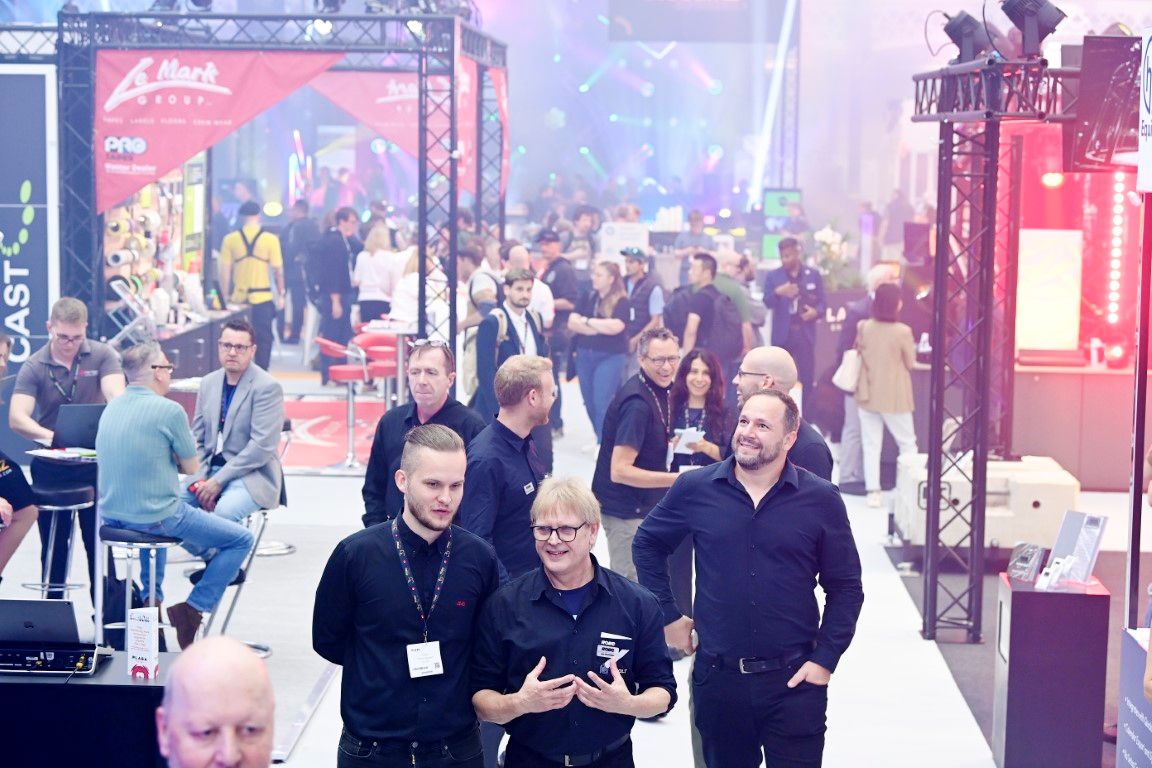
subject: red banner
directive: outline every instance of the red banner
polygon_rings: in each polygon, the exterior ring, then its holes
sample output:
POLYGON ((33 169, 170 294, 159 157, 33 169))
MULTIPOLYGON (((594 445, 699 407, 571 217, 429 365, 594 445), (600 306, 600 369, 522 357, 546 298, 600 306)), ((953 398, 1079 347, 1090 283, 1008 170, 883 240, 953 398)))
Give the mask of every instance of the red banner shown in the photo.
MULTIPOLYGON (((415 73, 396 73, 353 71, 326 71, 308 83, 322 95, 363 124, 414 157, 419 157, 418 79, 415 73)), ((477 186, 476 152, 477 122, 477 64, 469 59, 460 59, 458 63, 456 86, 458 163, 458 182, 460 190, 474 191, 477 186)), ((432 76, 433 87, 441 89, 447 86, 442 76, 432 76)), ((429 159, 434 164, 441 164, 447 158, 434 156, 429 159)), ((432 130, 445 130, 445 126, 434 124, 432 130)))
POLYGON ((224 52, 159 49, 128 51, 101 50, 97 53, 95 134, 97 211, 106 211, 175 168, 201 150, 206 149, 343 58, 341 53, 224 52))
POLYGON ((505 197, 510 173, 511 143, 509 113, 509 87, 507 70, 503 68, 490 68, 488 72, 492 82, 498 107, 502 130, 501 196, 505 197))

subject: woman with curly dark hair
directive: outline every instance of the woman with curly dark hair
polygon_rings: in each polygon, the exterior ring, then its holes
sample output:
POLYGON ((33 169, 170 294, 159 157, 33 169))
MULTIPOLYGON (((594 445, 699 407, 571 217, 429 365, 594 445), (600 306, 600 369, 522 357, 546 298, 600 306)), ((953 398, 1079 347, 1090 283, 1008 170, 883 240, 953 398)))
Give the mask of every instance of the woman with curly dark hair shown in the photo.
POLYGON ((727 415, 725 405, 725 377, 718 359, 710 350, 695 348, 682 359, 671 390, 670 400, 674 427, 677 433, 687 428, 695 428, 704 432, 704 439, 685 446, 693 450, 692 454, 674 453, 671 470, 678 471, 681 466, 703 466, 722 460, 727 427, 727 415))

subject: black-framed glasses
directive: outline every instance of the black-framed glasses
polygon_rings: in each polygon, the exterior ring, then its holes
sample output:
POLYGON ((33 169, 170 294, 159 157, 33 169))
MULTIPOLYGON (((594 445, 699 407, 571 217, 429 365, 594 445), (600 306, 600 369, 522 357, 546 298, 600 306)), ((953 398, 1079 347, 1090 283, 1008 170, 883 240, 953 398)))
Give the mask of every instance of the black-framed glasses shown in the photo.
POLYGON ((758 376, 762 377, 770 374, 754 372, 746 371, 742 369, 738 369, 737 373, 737 377, 752 376, 758 376))
POLYGON ((675 366, 681 359, 680 355, 673 355, 658 357, 654 357, 646 355, 643 357, 658 367, 661 367, 666 365, 675 366))
POLYGON ((564 526, 554 527, 542 525, 537 525, 531 526, 534 538, 538 541, 544 542, 549 540, 554 532, 561 542, 571 542, 576 538, 577 532, 588 524, 583 522, 580 526, 564 526))
POLYGON ((54 338, 60 342, 66 344, 77 344, 81 342, 85 339, 85 335, 82 334, 78 335, 68 335, 55 333, 54 338))
POLYGON ((154 370, 166 370, 170 372, 174 371, 176 366, 170 363, 168 364, 155 364, 150 367, 154 370))
POLYGON ((238 344, 223 342, 218 342, 219 348, 227 352, 231 352, 242 353, 247 351, 252 348, 253 344, 238 344))

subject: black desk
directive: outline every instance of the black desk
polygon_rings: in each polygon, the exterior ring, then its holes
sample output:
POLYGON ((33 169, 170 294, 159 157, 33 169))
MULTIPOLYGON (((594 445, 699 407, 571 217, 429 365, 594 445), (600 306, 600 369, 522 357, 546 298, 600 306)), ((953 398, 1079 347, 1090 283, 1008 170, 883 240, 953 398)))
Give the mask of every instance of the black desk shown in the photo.
POLYGON ((73 676, 0 674, 0 743, 5 754, 27 756, 29 766, 37 762, 47 765, 115 766, 119 768, 162 768, 165 764, 158 751, 154 712, 161 702, 168 671, 179 653, 160 653, 160 678, 154 681, 132 680, 126 673, 126 653, 117 652, 92 676, 73 676))

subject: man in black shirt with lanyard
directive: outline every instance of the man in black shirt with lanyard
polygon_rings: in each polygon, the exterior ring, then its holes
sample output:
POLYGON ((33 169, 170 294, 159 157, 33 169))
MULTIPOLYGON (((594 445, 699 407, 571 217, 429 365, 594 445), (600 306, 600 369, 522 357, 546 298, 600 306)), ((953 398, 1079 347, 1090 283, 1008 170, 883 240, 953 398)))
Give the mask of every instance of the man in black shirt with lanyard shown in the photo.
POLYGON ((762 752, 769 766, 820 766, 823 752, 828 682, 852 639, 863 601, 860 561, 844 505, 836 487, 808 472, 798 471, 788 458, 799 423, 798 407, 788 395, 766 388, 746 397, 733 440, 734 454, 721 462, 684 474, 651 512, 636 533, 633 553, 641 581, 662 603, 668 645, 693 653, 692 628, 698 630, 699 647, 692 677, 696 725, 702 737, 705 762, 711 768, 759 765, 762 752), (693 619, 681 615, 671 594, 666 559, 689 533, 694 537, 697 573, 693 619), (813 587, 818 582, 826 596, 822 615, 813 587))
POLYGON ((330 558, 317 588, 313 622, 313 647, 323 658, 342 666, 341 713, 344 725, 336 763, 339 768, 358 766, 481 767, 483 762, 476 714, 472 707, 469 671, 474 635, 481 608, 499 584, 496 556, 489 545, 474 535, 451 524, 462 497, 466 467, 465 445, 457 434, 443 425, 423 425, 408 432, 397 480, 405 497, 403 513, 389 523, 361 531, 341 541, 330 558))
POLYGON ((592 486, 603 507, 603 522, 609 545, 610 564, 613 570, 628 578, 635 579, 636 573, 632 560, 632 541, 636 531, 644 517, 676 479, 677 474, 669 471, 669 442, 672 435, 670 392, 679 360, 679 343, 671 332, 661 327, 644 332, 639 339, 637 351, 641 371, 622 385, 607 410, 592 486))

